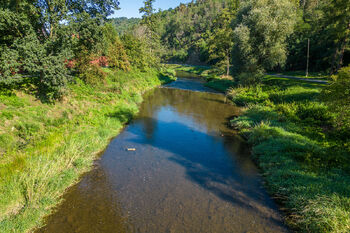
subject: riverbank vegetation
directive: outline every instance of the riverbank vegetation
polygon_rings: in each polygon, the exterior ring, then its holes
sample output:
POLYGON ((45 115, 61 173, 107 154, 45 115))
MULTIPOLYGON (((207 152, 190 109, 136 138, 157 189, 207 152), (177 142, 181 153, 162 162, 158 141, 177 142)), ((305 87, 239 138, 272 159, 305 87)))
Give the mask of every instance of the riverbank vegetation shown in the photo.
POLYGON ((143 72, 135 70, 128 72, 105 69, 106 75, 104 83, 96 84, 87 84, 78 78, 75 84, 69 85, 69 92, 62 101, 52 104, 43 103, 24 91, 16 91, 10 94, 0 94, 1 103, 0 128, 1 132, 0 141, 1 154, 0 167, 0 232, 25 232, 41 224, 41 218, 51 212, 51 208, 57 204, 66 188, 76 182, 81 174, 90 169, 99 152, 105 148, 111 138, 117 135, 125 123, 129 121, 137 111, 137 104, 141 102, 143 92, 168 80, 167 76, 163 78, 156 69, 143 72))
POLYGON ((285 209, 288 222, 295 230, 307 232, 350 232, 350 182, 349 176, 350 140, 349 72, 350 54, 350 5, 347 0, 198 0, 167 10, 156 12, 153 6, 154 0, 146 0, 140 11, 143 15, 142 19, 107 19, 119 6, 118 0, 98 1, 39 1, 4 1, 0 10, 0 230, 6 232, 13 230, 23 232, 41 224, 40 220, 57 202, 63 190, 76 181, 79 175, 90 167, 96 154, 134 113, 144 91, 174 77, 173 69, 189 71, 206 78, 208 86, 223 92, 236 104, 245 107, 245 113, 231 122, 253 146, 253 154, 266 180, 266 186, 285 209), (266 75, 268 73, 280 73, 290 76, 322 78, 330 83, 323 84, 266 75), (161 66, 160 61, 172 63, 187 63, 198 66, 161 66))
MULTIPOLYGON (((343 113, 350 113, 348 107, 340 107, 337 102, 338 111, 327 102, 324 95, 329 96, 335 86, 339 86, 338 81, 328 85, 277 78, 272 76, 266 76, 262 85, 248 88, 240 87, 228 90, 228 96, 235 103, 246 108, 243 115, 231 121, 232 125, 244 135, 252 145, 253 156, 262 171, 266 181, 268 189, 285 209, 288 222, 295 230, 309 232, 348 232, 350 228, 350 199, 349 195, 350 189, 350 141, 349 128, 343 118, 343 113)), ((339 77, 346 75, 346 80, 350 80, 349 67, 339 73, 339 77)))
POLYGON ((221 78, 216 69, 200 66, 192 66, 170 65, 173 69, 191 72, 207 79, 207 85, 226 94, 227 98, 244 109, 242 115, 230 121, 232 127, 238 130, 243 137, 252 145, 252 155, 265 179, 266 188, 280 205, 286 217, 286 221, 293 230, 304 232, 348 232, 350 228, 350 144, 349 109, 350 67, 343 68, 328 84, 265 75, 260 84, 251 86, 243 86, 233 78, 221 78), (211 72, 212 76, 208 76, 211 72))
POLYGON ((62 193, 79 179, 80 175, 92 168, 93 160, 98 158, 98 153, 106 147, 109 139, 115 136, 137 111, 137 106, 142 100, 142 93, 149 89, 174 79, 173 71, 159 65, 159 59, 149 50, 148 37, 134 33, 121 33, 106 19, 119 5, 118 1, 79 1, 78 5, 74 1, 67 3, 60 1, 5 1, 0 10, 0 176, 0 232, 27 232, 41 225, 43 217, 51 212, 53 207, 59 203, 62 193))

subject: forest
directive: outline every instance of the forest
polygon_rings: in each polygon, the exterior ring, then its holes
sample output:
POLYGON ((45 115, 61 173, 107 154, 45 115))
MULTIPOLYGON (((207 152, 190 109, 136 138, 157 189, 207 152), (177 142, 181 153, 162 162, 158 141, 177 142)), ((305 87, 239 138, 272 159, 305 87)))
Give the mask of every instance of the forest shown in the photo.
POLYGON ((195 0, 172 9, 155 11, 154 0, 145 0, 140 12, 143 18, 112 18, 113 13, 118 11, 120 4, 118 0, 73 0, 69 1, 49 0, 2 0, 0 6, 0 232, 27 232, 41 225, 43 217, 49 214, 59 201, 63 191, 79 180, 80 175, 91 169, 96 156, 136 113, 144 92, 157 86, 175 80, 176 70, 189 71, 207 80, 206 85, 224 93, 233 104, 242 107, 243 113, 230 121, 231 127, 239 131, 252 147, 252 156, 262 173, 268 191, 284 209, 285 221, 293 230, 303 232, 350 232, 350 4, 348 0, 195 0), (321 80, 322 82, 309 82, 304 79, 321 80), (298 78, 290 79, 283 76, 298 78))

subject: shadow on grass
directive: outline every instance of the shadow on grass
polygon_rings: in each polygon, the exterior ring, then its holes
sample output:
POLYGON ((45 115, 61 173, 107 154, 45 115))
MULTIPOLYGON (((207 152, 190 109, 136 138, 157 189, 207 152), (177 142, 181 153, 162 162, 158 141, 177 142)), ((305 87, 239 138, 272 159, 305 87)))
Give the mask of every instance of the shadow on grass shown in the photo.
POLYGON ((204 85, 218 91, 225 93, 228 89, 235 86, 236 84, 233 80, 225 79, 220 79, 215 78, 211 79, 204 85))
POLYGON ((161 82, 161 84, 167 84, 172 82, 176 80, 176 79, 175 77, 171 77, 163 74, 158 74, 158 78, 161 82))
POLYGON ((130 122, 134 116, 135 115, 135 111, 132 109, 125 107, 120 107, 116 112, 107 114, 106 116, 113 118, 116 118, 121 121, 119 122, 126 123, 130 123, 130 122))

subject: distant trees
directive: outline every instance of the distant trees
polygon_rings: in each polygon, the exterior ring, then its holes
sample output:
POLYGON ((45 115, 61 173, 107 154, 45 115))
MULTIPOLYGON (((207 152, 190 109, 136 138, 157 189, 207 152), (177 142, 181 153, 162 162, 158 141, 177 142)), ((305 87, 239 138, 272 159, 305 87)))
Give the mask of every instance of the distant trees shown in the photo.
POLYGON ((112 18, 107 21, 112 24, 116 29, 116 30, 120 36, 131 31, 140 23, 141 19, 137 18, 129 18, 123 17, 120 17, 116 18, 112 18))
POLYGON ((214 27, 213 26, 214 21, 222 9, 229 5, 227 0, 210 0, 206 1, 196 1, 186 4, 181 4, 174 9, 170 9, 152 14, 153 26, 151 28, 160 38, 160 42, 164 45, 165 49, 163 54, 163 57, 169 60, 184 62, 189 61, 197 63, 203 62, 209 62, 209 55, 208 38, 209 34, 214 27))
POLYGON ((238 75, 238 79, 242 84, 249 85, 256 83, 263 77, 265 70, 273 69, 275 66, 284 66, 287 56, 286 38, 293 33, 296 15, 296 10, 293 4, 288 0, 249 0, 243 2, 238 13, 233 33, 234 43, 233 56, 234 66, 238 75))
POLYGON ((306 59, 308 39, 310 43, 310 70, 324 71, 335 73, 342 67, 350 62, 350 32, 349 11, 350 5, 347 0, 232 0, 207 0, 205 1, 196 1, 186 4, 181 4, 176 8, 154 13, 152 3, 155 1, 145 1, 145 5, 141 10, 144 14, 142 22, 152 33, 148 32, 148 36, 160 41, 164 48, 160 56, 169 61, 196 63, 204 63, 218 66, 224 73, 228 71, 241 81, 245 80, 249 83, 254 83, 260 79, 265 71, 277 70, 304 70, 306 66, 306 59))

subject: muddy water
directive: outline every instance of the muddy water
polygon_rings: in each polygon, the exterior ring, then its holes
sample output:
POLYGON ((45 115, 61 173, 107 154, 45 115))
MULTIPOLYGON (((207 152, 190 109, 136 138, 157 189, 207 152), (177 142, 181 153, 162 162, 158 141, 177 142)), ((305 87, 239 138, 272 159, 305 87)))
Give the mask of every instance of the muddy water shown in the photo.
POLYGON ((146 94, 138 117, 117 137, 112 141, 94 170, 86 175, 81 182, 69 190, 64 196, 65 200, 55 213, 46 220, 47 225, 37 232, 82 232, 86 233, 107 232, 142 232, 157 233, 170 232, 185 233, 208 232, 212 233, 245 232, 287 232, 273 202, 264 190, 256 168, 249 157, 249 151, 243 140, 226 126, 228 118, 238 113, 238 109, 226 103, 223 95, 212 93, 199 81, 187 79, 180 79, 164 88, 159 88, 146 94), (132 147, 136 151, 127 151, 132 147))

